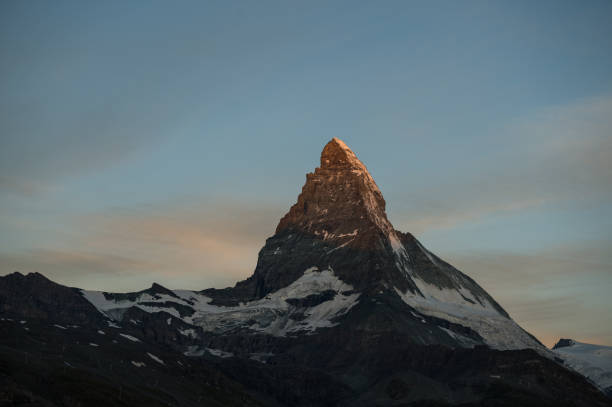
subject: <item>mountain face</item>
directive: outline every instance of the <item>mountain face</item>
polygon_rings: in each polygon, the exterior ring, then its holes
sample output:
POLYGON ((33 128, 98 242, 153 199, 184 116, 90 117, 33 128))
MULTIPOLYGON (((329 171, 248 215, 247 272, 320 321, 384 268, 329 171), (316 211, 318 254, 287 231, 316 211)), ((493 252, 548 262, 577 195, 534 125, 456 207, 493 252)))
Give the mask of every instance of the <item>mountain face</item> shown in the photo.
MULTIPOLYGON (((316 295, 331 288, 325 283, 331 276, 347 286, 324 305, 329 313, 326 320, 329 325, 348 310, 346 306, 375 301, 380 304, 394 303, 400 300, 407 306, 403 312, 392 316, 400 326, 406 317, 420 324, 424 316, 444 320, 442 324, 435 322, 426 330, 420 329, 409 338, 416 343, 436 343, 457 346, 487 345, 497 349, 513 349, 532 348, 544 352, 544 347, 512 321, 506 312, 474 281, 430 252, 412 235, 394 230, 385 213, 385 199, 365 166, 341 140, 334 138, 322 150, 320 166, 306 176, 306 182, 296 203, 280 221, 275 232, 260 252, 254 275, 229 290, 205 290, 202 294, 213 300, 209 303, 226 307, 217 309, 219 313, 234 314, 240 310, 239 303, 249 304, 249 315, 257 314, 253 308, 261 309, 268 319, 271 307, 266 304, 266 296, 273 298, 283 290, 301 283, 312 270, 317 271, 306 280, 323 280, 299 296, 316 295)), ((277 317, 267 331, 273 334, 285 333, 275 325, 289 326, 290 331, 297 331, 302 324, 311 329, 310 319, 292 322, 293 307, 289 301, 286 313, 282 312, 289 320, 277 317)), ((259 321, 256 328, 267 330, 259 321)))
POLYGON ((564 361, 565 364, 586 377, 594 383, 607 394, 612 397, 612 347, 608 346, 588 344, 569 339, 560 339, 553 348, 553 352, 564 361))
POLYGON ((300 195, 261 250, 253 276, 227 289, 171 290, 156 284, 140 292, 118 294, 63 287, 38 274, 25 276, 16 273, 0 278, 0 324, 15 337, 0 336, 0 354, 8 367, 0 371, 0 378, 10 386, 9 397, 63 404, 58 396, 75 377, 88 378, 83 385, 89 388, 87 405, 106 405, 106 391, 122 389, 133 402, 147 388, 148 405, 411 405, 570 405, 574 406, 611 405, 608 399, 580 375, 563 367, 543 345, 518 326, 492 297, 473 280, 426 249, 413 235, 395 230, 386 215, 384 197, 365 166, 341 140, 333 139, 322 150, 320 166, 308 175, 300 195), (39 356, 34 365, 20 365, 14 356, 38 352, 43 345, 48 357, 39 356), (42 393, 33 389, 42 381, 48 384, 42 393), (120 366, 121 376, 113 373, 120 366))

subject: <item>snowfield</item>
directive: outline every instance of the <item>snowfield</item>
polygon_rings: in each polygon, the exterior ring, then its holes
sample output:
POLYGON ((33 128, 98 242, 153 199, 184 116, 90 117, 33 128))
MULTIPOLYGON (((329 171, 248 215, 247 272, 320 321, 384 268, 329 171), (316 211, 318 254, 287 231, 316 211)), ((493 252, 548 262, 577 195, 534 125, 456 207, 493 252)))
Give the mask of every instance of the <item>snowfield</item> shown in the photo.
MULTIPOLYGON (((174 295, 142 293, 132 301, 107 299, 102 292, 82 290, 83 295, 102 313, 115 320, 125 310, 134 306, 150 313, 166 312, 192 325, 199 326, 205 331, 221 334, 244 329, 280 336, 314 333, 317 329, 337 326, 336 319, 344 315, 359 302, 360 293, 353 293, 353 287, 339 279, 330 268, 323 270, 312 267, 304 271, 301 277, 288 286, 269 294, 264 298, 235 306, 219 306, 211 304, 212 299, 200 293, 187 290, 173 290, 174 295), (291 300, 299 300, 331 291, 335 294, 331 298, 309 307, 291 306, 291 300), (181 316, 178 310, 167 305, 172 303, 189 307, 195 312, 189 316, 181 316)), ((436 317, 470 328, 478 333, 490 347, 501 350, 533 348, 547 354, 544 347, 512 320, 499 313, 492 304, 483 299, 477 300, 468 289, 441 289, 423 281, 416 276, 411 276, 423 296, 417 293, 396 291, 403 301, 424 315, 436 317)), ((472 340, 450 330, 445 330, 448 335, 468 346, 473 344, 472 340)), ((180 329, 179 334, 194 338, 198 335, 193 329, 180 329)))
MULTIPOLYGON (((443 319, 472 329, 482 337, 488 346, 495 349, 502 350, 533 348, 546 353, 544 347, 528 334, 517 324, 512 320, 502 315, 490 304, 484 300, 482 306, 467 289, 440 289, 413 276, 413 280, 423 295, 408 291, 403 293, 396 288, 396 292, 404 302, 417 310, 422 314, 443 319)), ((459 339, 461 335, 444 330, 454 338, 459 339)), ((468 344, 470 339, 465 338, 468 344)))
POLYGON ((566 346, 553 349, 554 353, 564 360, 565 364, 589 379, 603 390, 608 389, 608 391, 612 390, 612 346, 595 345, 573 341, 570 346, 566 346))
MULTIPOLYGON (((176 297, 166 294, 154 294, 143 293, 132 301, 107 299, 103 292, 82 290, 83 296, 97 308, 102 314, 113 319, 129 308, 135 306, 149 313, 166 312, 192 325, 201 326, 205 331, 223 333, 238 329, 248 329, 278 336, 283 336, 301 333, 311 333, 320 328, 332 327, 336 325, 335 319, 346 314, 358 301, 359 293, 352 293, 353 287, 339 279, 331 269, 320 270, 314 266, 304 271, 301 277, 288 286, 268 295, 261 299, 232 307, 211 305, 212 299, 197 292, 185 290, 173 290, 176 297), (286 300, 298 300, 333 291, 333 298, 325 300, 311 307, 301 307, 292 305, 286 300), (169 307, 168 302, 192 308, 194 312, 191 316, 182 316, 175 308, 169 307), (300 318, 289 318, 299 312, 300 318)), ((196 337, 196 332, 189 328, 179 331, 184 336, 196 337)))

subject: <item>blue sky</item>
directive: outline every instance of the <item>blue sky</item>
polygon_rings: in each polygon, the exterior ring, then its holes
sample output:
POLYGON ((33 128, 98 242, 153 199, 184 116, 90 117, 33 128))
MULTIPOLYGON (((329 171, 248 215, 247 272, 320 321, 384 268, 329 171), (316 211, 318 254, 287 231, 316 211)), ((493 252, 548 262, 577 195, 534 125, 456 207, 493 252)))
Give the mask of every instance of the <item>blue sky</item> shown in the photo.
POLYGON ((609 1, 361 2, 103 2, 5 1, 0 6, 0 273, 38 271, 65 284, 109 290, 136 290, 156 281, 171 287, 196 288, 230 285, 252 273, 259 249, 298 195, 306 173, 315 169, 323 144, 333 137, 342 138, 367 165, 386 198, 389 217, 398 229, 414 233, 431 249, 479 281, 523 325, 549 344, 559 336, 611 344, 612 226, 612 5, 609 1))

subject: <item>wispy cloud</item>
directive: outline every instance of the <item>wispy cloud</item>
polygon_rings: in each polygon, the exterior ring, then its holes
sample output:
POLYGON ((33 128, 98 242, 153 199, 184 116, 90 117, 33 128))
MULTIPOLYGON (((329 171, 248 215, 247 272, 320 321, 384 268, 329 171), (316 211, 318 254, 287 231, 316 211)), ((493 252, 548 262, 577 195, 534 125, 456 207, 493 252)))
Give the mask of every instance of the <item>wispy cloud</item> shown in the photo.
POLYGON ((38 249, 15 253, 0 254, 0 267, 5 272, 16 270, 27 272, 38 271, 65 284, 108 290, 139 289, 155 281, 177 288, 178 283, 184 288, 201 289, 212 286, 219 287, 229 286, 251 274, 256 264, 257 253, 274 230, 276 223, 282 214, 282 210, 276 206, 232 201, 217 201, 213 203, 193 203, 189 205, 171 205, 132 209, 117 209, 74 218, 71 228, 80 231, 73 237, 57 243, 60 249, 38 249))
POLYGON ((0 254, 0 264, 7 268, 12 265, 16 271, 29 272, 39 272, 61 278, 69 278, 80 275, 102 274, 106 276, 119 275, 126 272, 141 272, 152 268, 155 264, 144 260, 137 260, 108 253, 101 253, 76 251, 68 251, 37 249, 27 251, 20 254, 0 254))
POLYGON ((32 197, 40 194, 44 192, 48 189, 47 185, 41 183, 34 179, 21 177, 13 175, 0 175, 0 190, 28 197, 32 197))
POLYGON ((425 232, 440 229, 451 229, 461 224, 477 221, 488 215, 502 214, 540 206, 547 201, 543 198, 535 198, 522 201, 496 202, 489 203, 475 202, 470 205, 449 207, 432 205, 422 209, 422 212, 411 213, 397 216, 399 221, 398 225, 406 225, 407 230, 418 235, 425 232))
POLYGON ((612 306, 609 293, 612 288, 612 259, 608 242, 577 242, 571 245, 543 250, 532 253, 516 253, 505 251, 475 251, 459 253, 447 253, 445 258, 472 277, 500 302, 516 321, 550 346, 561 337, 571 337, 575 339, 607 344, 612 344, 612 316, 609 312, 612 306))
POLYGON ((410 189, 403 208, 392 213, 399 228, 419 234, 432 229, 449 229, 494 214, 515 212, 536 207, 608 201, 612 203, 612 110, 612 96, 603 98, 584 100, 570 105, 545 108, 510 123, 500 131, 503 135, 495 154, 490 157, 477 157, 473 170, 456 171, 440 184, 430 185, 420 190, 410 189))
MULTIPOLYGON (((123 85, 117 84, 126 93, 135 96, 138 100, 127 99, 124 93, 118 93, 115 87, 97 87, 95 93, 79 87, 68 90, 75 78, 62 78, 68 83, 49 81, 44 83, 39 76, 34 76, 19 88, 0 96, 0 174, 0 191, 29 195, 69 177, 80 176, 101 170, 117 164, 138 153, 150 149, 171 136, 184 112, 167 101, 171 93, 162 82, 147 83, 145 78, 133 78, 123 85)), ((14 83, 6 84, 6 78, 1 78, 0 85, 6 88, 16 87, 14 83)))

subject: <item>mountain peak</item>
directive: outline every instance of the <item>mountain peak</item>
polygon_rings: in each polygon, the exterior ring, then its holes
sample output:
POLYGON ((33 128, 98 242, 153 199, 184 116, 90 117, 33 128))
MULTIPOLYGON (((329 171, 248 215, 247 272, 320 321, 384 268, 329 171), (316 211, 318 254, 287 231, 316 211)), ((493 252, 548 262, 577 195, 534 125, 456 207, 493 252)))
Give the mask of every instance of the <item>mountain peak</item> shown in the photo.
POLYGON ((321 156, 321 168, 353 168, 367 171, 365 167, 350 148, 341 140, 335 137, 330 141, 328 142, 322 151, 321 156))
POLYGON ((377 185, 365 166, 342 140, 334 138, 324 146, 321 155, 321 166, 316 168, 314 172, 306 174, 306 182, 297 201, 279 223, 276 232, 288 229, 294 229, 347 245, 372 247, 373 233, 377 234, 382 231, 385 236, 393 233, 393 229, 386 216, 385 209, 385 201, 377 185))
POLYGON ((552 350, 557 349, 574 345, 576 342, 572 339, 561 338, 553 347, 552 350))

